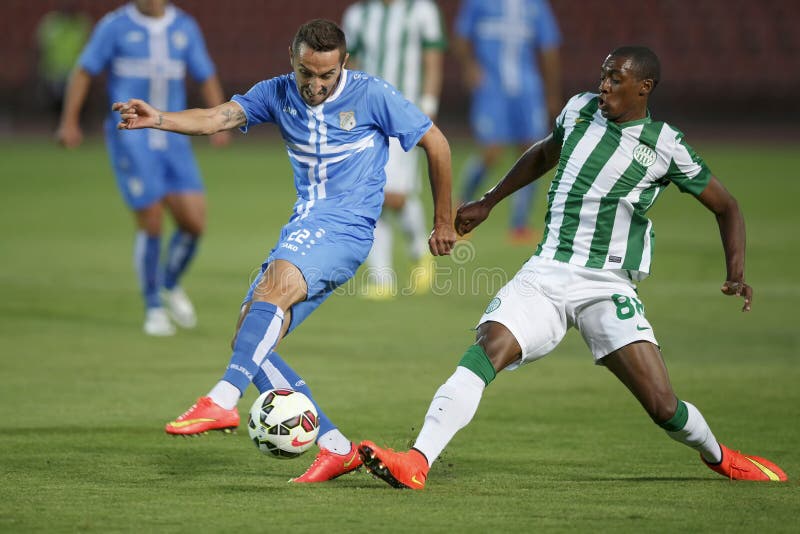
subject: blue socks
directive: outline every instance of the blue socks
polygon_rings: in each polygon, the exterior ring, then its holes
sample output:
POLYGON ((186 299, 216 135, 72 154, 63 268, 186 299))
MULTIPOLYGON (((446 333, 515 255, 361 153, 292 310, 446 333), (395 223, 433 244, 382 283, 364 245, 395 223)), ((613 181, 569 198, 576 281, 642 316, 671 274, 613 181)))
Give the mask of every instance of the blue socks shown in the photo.
POLYGON ((234 385, 243 393, 252 381, 259 370, 261 365, 275 346, 279 338, 284 318, 284 314, 282 310, 273 304, 265 302, 253 302, 239 330, 229 365, 222 379, 234 385))
POLYGON ((475 195, 485 176, 486 172, 486 168, 484 167, 481 159, 476 157, 470 160, 467 165, 464 175, 464 181, 461 194, 461 200, 466 201, 470 201, 474 199, 475 195))
POLYGON ((274 350, 264 362, 254 378, 253 383, 260 393, 274 388, 285 387, 304 393, 312 402, 316 408, 319 422, 319 435, 321 436, 336 428, 314 399, 310 389, 305 382, 274 350))
POLYGON ((196 253, 199 237, 177 229, 173 234, 170 242, 166 262, 164 268, 164 287, 168 290, 174 289, 178 283, 178 280, 185 271, 196 253))
MULTIPOLYGON (((134 251, 134 265, 137 272, 145 305, 148 309, 162 306, 159 293, 162 281, 160 266, 161 236, 151 236, 143 231, 138 231, 135 238, 134 251)), ((168 251, 166 264, 163 269, 163 286, 170 291, 177 286, 180 277, 186 270, 196 252, 199 237, 176 229, 171 239, 168 251)))
POLYGON ((139 231, 136 235, 134 249, 134 266, 138 274, 141 289, 146 307, 151 308, 160 307, 161 303, 159 293, 160 285, 159 274, 160 236, 149 236, 143 231, 139 231))
POLYGON ((514 193, 512 201, 512 205, 510 222, 510 226, 513 230, 527 227, 529 217, 532 207, 537 185, 536 181, 526 186, 514 193))

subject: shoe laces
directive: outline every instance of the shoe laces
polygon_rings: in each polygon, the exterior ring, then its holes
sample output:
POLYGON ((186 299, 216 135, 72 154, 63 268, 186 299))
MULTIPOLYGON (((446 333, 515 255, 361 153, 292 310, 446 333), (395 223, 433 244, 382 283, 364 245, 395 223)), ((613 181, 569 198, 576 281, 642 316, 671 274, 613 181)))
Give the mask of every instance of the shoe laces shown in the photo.
POLYGON ((742 467, 748 465, 740 463, 745 457, 739 450, 733 452, 732 457, 729 466, 729 478, 733 481, 733 471, 735 470, 741 472, 745 472, 749 470, 745 467, 742 467))
POLYGON ((201 401, 202 400, 199 400, 196 402, 187 410, 179 417, 176 419, 179 420, 185 418, 197 408, 201 401))

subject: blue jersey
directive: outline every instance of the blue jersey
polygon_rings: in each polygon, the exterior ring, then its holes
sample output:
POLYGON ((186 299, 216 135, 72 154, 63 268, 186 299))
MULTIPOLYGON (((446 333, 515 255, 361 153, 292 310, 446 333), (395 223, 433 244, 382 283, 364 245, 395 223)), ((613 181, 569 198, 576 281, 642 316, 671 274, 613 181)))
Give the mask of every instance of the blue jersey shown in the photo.
POLYGON ((455 24, 455 33, 471 42, 475 56, 484 73, 483 86, 489 92, 516 96, 524 93, 541 100, 543 92, 536 54, 539 50, 557 47, 561 40, 559 29, 551 10, 546 0, 464 0, 459 11, 455 24))
POLYGON ((294 208, 294 218, 306 218, 309 214, 330 211, 378 220, 383 202, 383 189, 386 179, 384 168, 388 159, 388 137, 396 137, 406 152, 414 147, 432 125, 431 120, 388 83, 362 72, 343 69, 340 80, 335 90, 324 102, 316 106, 308 106, 298 92, 294 74, 284 75, 257 83, 244 95, 235 95, 232 99, 242 107, 248 119, 243 131, 256 124, 272 122, 278 126, 285 142, 293 170, 297 199, 294 208))
MULTIPOLYGON (((145 16, 131 3, 108 14, 98 23, 78 62, 79 66, 94 76, 103 71, 108 71, 107 87, 110 102, 123 102, 131 98, 144 99, 158 109, 173 111, 185 109, 186 105, 185 77, 187 72, 196 80, 204 81, 216 72, 208 54, 200 29, 192 17, 174 6, 167 6, 164 17, 158 18, 145 16)), ((153 130, 148 133, 150 148, 165 150, 169 136, 158 130, 153 130)), ((119 117, 109 114, 108 121, 115 123, 119 117)))

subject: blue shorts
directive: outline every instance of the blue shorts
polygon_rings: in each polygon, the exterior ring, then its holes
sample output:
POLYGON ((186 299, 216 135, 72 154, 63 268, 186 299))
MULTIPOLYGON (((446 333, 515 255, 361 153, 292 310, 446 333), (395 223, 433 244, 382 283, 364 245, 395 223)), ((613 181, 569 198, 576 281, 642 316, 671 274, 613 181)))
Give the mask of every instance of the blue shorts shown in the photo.
POLYGON ((106 121, 105 134, 109 154, 119 190, 126 204, 133 210, 139 210, 147 207, 160 200, 168 194, 188 192, 203 192, 204 188, 199 170, 192 152, 190 138, 179 134, 150 130, 121 131, 106 121), (165 149, 152 149, 149 136, 158 136, 167 143, 165 149))
POLYGON ((483 145, 500 144, 529 144, 542 138, 547 134, 548 126, 547 110, 541 95, 524 93, 518 96, 508 96, 489 88, 480 88, 474 92, 472 99, 471 112, 470 118, 475 137, 483 145))
POLYGON ((370 219, 352 215, 345 216, 330 212, 317 214, 313 213, 304 218, 293 216, 283 228, 277 243, 261 267, 261 273, 251 285, 242 304, 252 301, 253 293, 269 263, 279 259, 290 262, 300 270, 308 286, 308 294, 305 300, 291 307, 291 321, 288 332, 292 331, 310 315, 336 288, 350 280, 365 260, 372 246, 375 222, 370 219))

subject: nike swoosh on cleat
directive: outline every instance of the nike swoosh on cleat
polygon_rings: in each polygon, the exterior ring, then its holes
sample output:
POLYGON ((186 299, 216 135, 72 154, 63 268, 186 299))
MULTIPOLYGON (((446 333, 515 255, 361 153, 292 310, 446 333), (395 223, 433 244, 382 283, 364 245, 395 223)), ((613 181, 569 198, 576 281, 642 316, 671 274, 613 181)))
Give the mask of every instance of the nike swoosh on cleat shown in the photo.
POLYGON ((348 460, 343 463, 343 468, 348 468, 355 460, 358 455, 357 451, 353 453, 353 454, 348 460))
POLYGON ((197 418, 199 419, 194 419, 182 421, 174 421, 170 423, 170 426, 177 428, 182 428, 194 424, 204 422, 213 422, 217 420, 210 418, 197 418))
POLYGON ((312 439, 304 441, 299 440, 297 437, 294 437, 291 442, 291 446, 297 447, 305 445, 314 440, 312 439))
POLYGON ((759 462, 749 457, 745 456, 744 457, 753 464, 768 477, 771 481, 780 481, 780 477, 776 473, 759 462))
POLYGON ((648 330, 651 328, 649 327, 643 327, 637 324, 636 329, 640 331, 648 330))
POLYGON ((414 475, 411 477, 411 481, 416 484, 423 487, 424 483, 419 481, 416 477, 416 475, 414 475))

